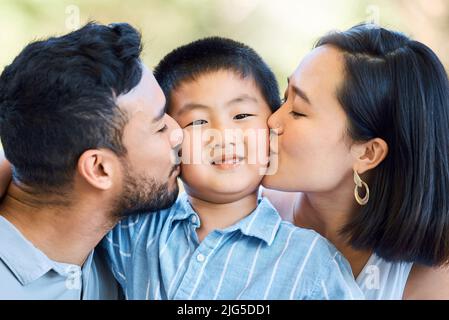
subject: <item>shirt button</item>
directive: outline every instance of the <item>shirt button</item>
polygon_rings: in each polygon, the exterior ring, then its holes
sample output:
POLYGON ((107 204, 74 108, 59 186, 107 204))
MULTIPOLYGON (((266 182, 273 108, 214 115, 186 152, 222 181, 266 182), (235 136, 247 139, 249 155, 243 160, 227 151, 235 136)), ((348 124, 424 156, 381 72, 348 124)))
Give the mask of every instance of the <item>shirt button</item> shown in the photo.
POLYGON ((198 254, 197 257, 197 261, 199 262, 203 262, 205 260, 205 256, 202 254, 198 254))
POLYGON ((74 266, 70 266, 66 269, 67 275, 67 276, 65 284, 67 289, 72 290, 80 290, 81 288, 81 277, 82 273, 80 269, 78 267, 74 266))
POLYGON ((192 216, 191 219, 191 223, 194 224, 197 222, 197 217, 196 216, 192 216))

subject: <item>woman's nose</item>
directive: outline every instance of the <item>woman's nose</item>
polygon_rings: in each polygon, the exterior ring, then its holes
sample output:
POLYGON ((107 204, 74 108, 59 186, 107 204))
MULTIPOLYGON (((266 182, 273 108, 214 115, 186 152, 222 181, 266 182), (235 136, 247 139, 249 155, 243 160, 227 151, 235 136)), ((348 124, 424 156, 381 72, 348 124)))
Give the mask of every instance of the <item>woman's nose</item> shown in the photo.
POLYGON ((279 118, 280 113, 280 109, 279 109, 269 117, 268 121, 268 125, 270 130, 270 133, 274 134, 279 135, 283 133, 283 127, 280 117, 279 118))

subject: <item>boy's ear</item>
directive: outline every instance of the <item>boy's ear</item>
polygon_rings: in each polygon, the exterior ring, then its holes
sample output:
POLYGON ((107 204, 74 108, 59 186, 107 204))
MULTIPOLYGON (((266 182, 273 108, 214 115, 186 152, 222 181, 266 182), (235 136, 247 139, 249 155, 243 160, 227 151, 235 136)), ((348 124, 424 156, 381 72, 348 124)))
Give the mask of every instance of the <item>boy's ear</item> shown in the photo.
POLYGON ((81 177, 89 184, 97 189, 106 190, 112 188, 114 180, 118 174, 118 160, 116 155, 109 150, 103 149, 92 149, 84 152, 78 160, 78 171, 81 177))
POLYGON ((351 148, 351 153, 355 156, 356 160, 354 167, 360 175, 378 166, 386 157, 388 153, 388 145, 383 139, 379 138, 375 138, 361 144, 354 144, 351 148))

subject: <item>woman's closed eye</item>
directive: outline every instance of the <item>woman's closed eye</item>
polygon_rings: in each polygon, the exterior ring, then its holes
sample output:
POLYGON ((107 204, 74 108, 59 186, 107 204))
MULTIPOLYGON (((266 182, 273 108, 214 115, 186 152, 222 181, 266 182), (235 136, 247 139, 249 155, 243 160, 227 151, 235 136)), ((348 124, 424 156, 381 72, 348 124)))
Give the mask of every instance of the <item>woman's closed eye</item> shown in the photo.
POLYGON ((254 114, 250 114, 245 113, 241 114, 236 114, 238 115, 234 116, 234 120, 241 120, 249 117, 254 116, 254 114))
POLYGON ((306 117, 306 115, 302 113, 296 112, 292 110, 290 113, 294 119, 297 119, 301 117, 306 117))
POLYGON ((198 126, 209 123, 205 120, 201 119, 198 120, 196 120, 186 125, 186 127, 191 126, 198 126))

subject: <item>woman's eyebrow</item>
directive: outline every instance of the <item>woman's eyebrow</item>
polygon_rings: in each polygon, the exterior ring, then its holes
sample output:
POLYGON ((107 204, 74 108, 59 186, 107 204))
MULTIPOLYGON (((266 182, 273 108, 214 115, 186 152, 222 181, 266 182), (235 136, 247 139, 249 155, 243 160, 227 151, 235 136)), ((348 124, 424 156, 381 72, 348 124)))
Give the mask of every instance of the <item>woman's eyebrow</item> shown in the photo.
POLYGON ((290 80, 291 79, 287 78, 289 86, 291 86, 292 89, 294 93, 304 100, 304 101, 310 105, 312 105, 311 104, 310 100, 305 92, 300 88, 292 84, 290 84, 290 80))

